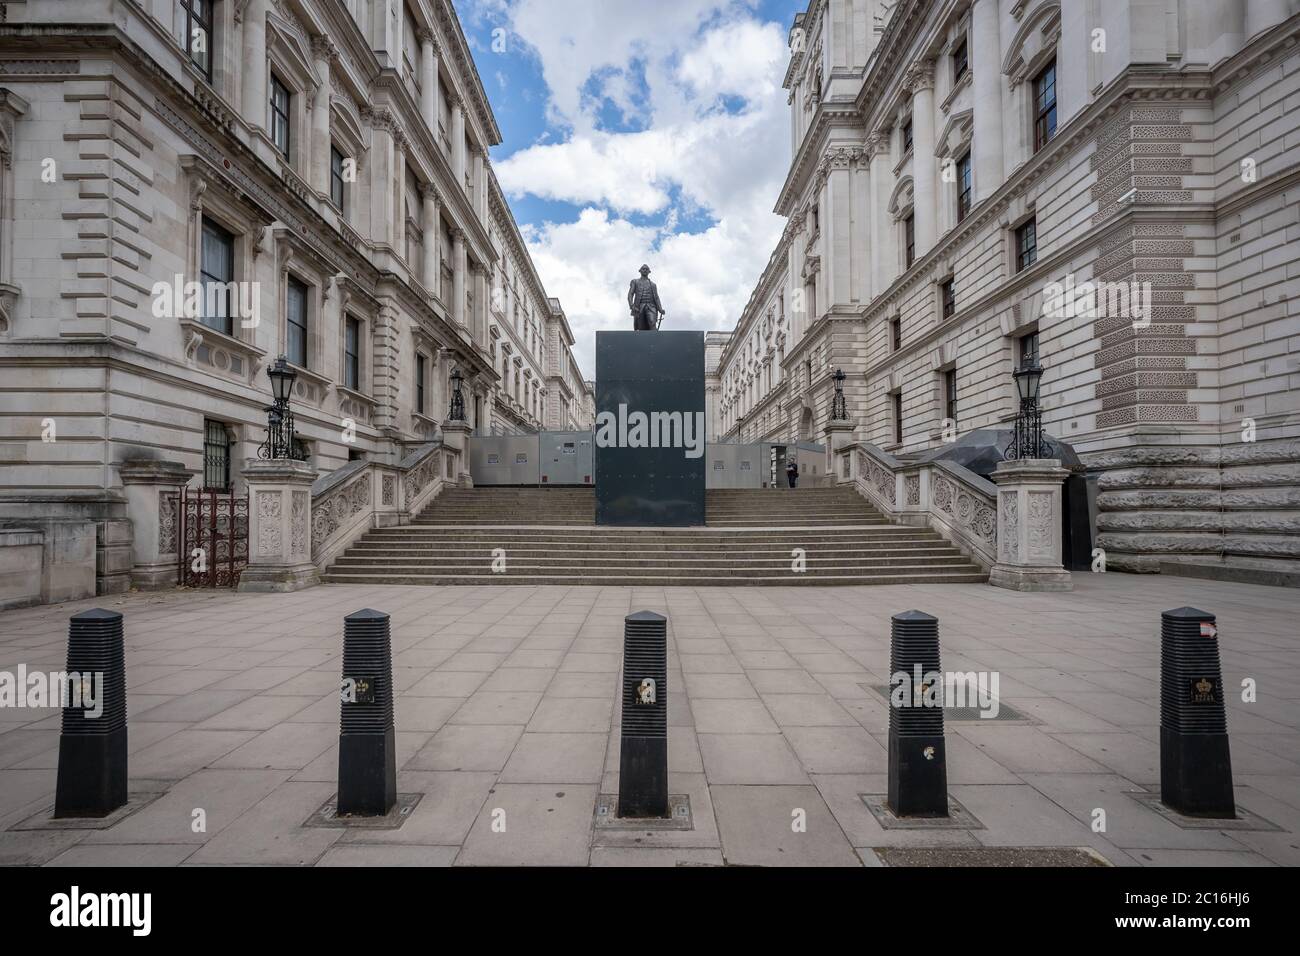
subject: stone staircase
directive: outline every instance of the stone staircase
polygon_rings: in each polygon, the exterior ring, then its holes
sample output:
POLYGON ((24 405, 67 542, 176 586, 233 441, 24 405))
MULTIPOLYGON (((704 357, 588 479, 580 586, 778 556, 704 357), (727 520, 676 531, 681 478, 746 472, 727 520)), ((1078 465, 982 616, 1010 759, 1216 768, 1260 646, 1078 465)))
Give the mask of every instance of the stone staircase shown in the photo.
POLYGON ((595 526, 593 488, 480 488, 447 490, 410 525, 371 530, 334 562, 323 576, 327 583, 442 585, 592 585, 653 586, 837 585, 985 582, 988 575, 933 530, 891 524, 850 488, 707 491, 705 528, 615 528, 595 526), (803 549, 806 571, 794 571, 794 549, 803 549), (504 570, 493 570, 496 549, 504 551, 504 570))

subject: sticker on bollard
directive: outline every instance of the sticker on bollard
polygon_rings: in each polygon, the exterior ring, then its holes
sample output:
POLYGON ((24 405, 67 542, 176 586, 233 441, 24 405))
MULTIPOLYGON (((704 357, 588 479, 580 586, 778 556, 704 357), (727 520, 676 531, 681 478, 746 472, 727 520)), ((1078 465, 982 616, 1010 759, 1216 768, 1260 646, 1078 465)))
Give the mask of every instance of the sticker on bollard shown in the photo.
POLYGON ((68 680, 99 677, 101 701, 96 701, 94 711, 86 707, 84 693, 75 695, 70 686, 62 714, 54 818, 105 817, 128 802, 128 761, 123 618, 120 613, 96 608, 70 617, 67 663, 68 680))
POLYGON ((669 816, 667 757, 667 701, 666 616, 643 610, 625 617, 624 657, 622 680, 622 731, 620 753, 620 775, 617 813, 619 817, 660 818, 669 816))
POLYGON ((1162 612, 1161 641, 1161 802, 1183 816, 1229 819, 1236 817, 1216 621, 1214 615, 1189 606, 1162 612))
POLYGON ((888 807, 897 817, 946 817, 948 813, 938 618, 913 610, 894 615, 891 621, 890 681, 891 685, 888 738, 888 807), (936 703, 929 681, 940 681, 940 692, 936 703), (905 681, 902 693, 896 685, 898 680, 905 681), (913 675, 921 675, 917 684, 913 684, 913 675))
POLYGON ((339 815, 384 816, 392 810, 397 800, 396 779, 394 706, 392 687, 390 617, 383 612, 365 609, 345 617, 340 727, 340 738, 337 811, 339 815))

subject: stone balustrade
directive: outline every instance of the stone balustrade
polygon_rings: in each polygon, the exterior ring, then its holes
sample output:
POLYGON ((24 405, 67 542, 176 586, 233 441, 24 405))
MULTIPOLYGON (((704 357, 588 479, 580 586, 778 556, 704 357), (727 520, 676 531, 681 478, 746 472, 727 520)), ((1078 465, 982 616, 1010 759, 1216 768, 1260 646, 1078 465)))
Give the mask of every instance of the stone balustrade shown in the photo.
POLYGON ((994 484, 960 465, 948 461, 908 462, 897 459, 870 443, 858 442, 844 445, 836 449, 835 473, 840 483, 849 483, 878 510, 892 521, 920 527, 929 527, 949 540, 986 570, 997 564, 997 490, 994 484))

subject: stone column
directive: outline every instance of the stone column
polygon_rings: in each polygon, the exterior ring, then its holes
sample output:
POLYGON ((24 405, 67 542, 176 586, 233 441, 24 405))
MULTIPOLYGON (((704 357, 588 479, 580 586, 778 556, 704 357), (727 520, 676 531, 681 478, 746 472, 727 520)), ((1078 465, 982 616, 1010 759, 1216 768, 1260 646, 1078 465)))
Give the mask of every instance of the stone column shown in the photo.
POLYGON ((826 299, 823 306, 830 308, 840 305, 848 305, 853 297, 851 282, 852 278, 850 266, 852 239, 850 224, 853 206, 852 186, 849 150, 841 148, 834 151, 827 157, 826 164, 823 213, 821 219, 823 243, 822 271, 825 277, 826 299))
POLYGON ((423 30, 419 36, 421 55, 421 112, 435 142, 438 142, 439 108, 438 69, 439 49, 434 35, 431 31, 423 30))
POLYGON ((242 473, 249 490, 248 528, 249 542, 249 563, 241 575, 238 590, 242 592, 285 592, 299 590, 320 583, 319 571, 311 560, 311 487, 318 474, 307 462, 284 459, 265 461, 248 458, 242 473))
POLYGON ((870 302, 872 295, 872 272, 870 264, 874 241, 871 229, 871 199, 869 173, 870 154, 864 148, 856 147, 852 151, 852 189, 853 201, 852 224, 853 239, 850 251, 850 267, 854 300, 864 304, 870 302))
POLYGON ((914 187, 914 226, 915 256, 918 260, 935 245, 937 234, 937 214, 934 111, 933 94, 934 82, 932 61, 921 61, 910 70, 906 81, 913 94, 912 106, 913 150, 911 164, 914 187))
POLYGON ((466 325, 465 303, 466 281, 466 252, 464 232, 457 227, 451 231, 452 249, 453 286, 452 297, 452 318, 455 325, 462 328, 466 325))
POLYGON ((451 104, 452 122, 452 128, 450 132, 451 162, 456 188, 464 192, 466 165, 465 118, 463 105, 459 97, 452 93, 453 99, 451 104))
POLYGON ((330 101, 331 89, 330 64, 336 53, 332 42, 327 36, 321 35, 312 38, 312 48, 314 68, 320 83, 316 90, 311 112, 312 134, 310 172, 310 184, 321 196, 329 196, 330 156, 331 143, 330 132, 330 101))
POLYGON ((974 199, 978 202, 993 194, 1000 186, 1004 178, 1002 81, 1000 55, 999 14, 997 0, 976 0, 972 17, 972 27, 969 45, 972 72, 974 133, 973 137, 974 199))
POLYGON ((270 0, 249 0, 243 14, 242 63, 242 112, 245 121, 255 128, 264 130, 267 125, 268 103, 266 23, 270 0))
POLYGON ((395 214, 392 225, 392 241, 395 254, 404 261, 406 257, 406 196, 405 141, 401 131, 397 129, 394 134, 394 146, 395 214))
POLYGON ((119 471, 127 500, 127 509, 133 532, 132 545, 131 585, 141 590, 152 590, 174 587, 178 582, 180 522, 179 491, 189 480, 190 474, 181 463, 155 459, 129 459, 121 464, 119 471))
POLYGON ((1062 563, 1062 485, 1069 472, 1055 459, 1026 459, 1000 462, 991 477, 998 487, 998 561, 990 571, 989 584, 1022 591, 1072 591, 1072 580, 1062 563))
POLYGON ((473 340, 481 344, 485 344, 487 339, 486 331, 487 323, 487 276, 485 266, 481 263, 475 263, 472 271, 474 308, 473 308, 471 336, 473 340))
POLYGON ((893 259, 886 255, 886 250, 892 246, 890 235, 891 221, 888 209, 890 189, 889 158, 889 134, 877 132, 868 137, 867 146, 870 170, 870 240, 872 297, 879 295, 890 285, 894 276, 893 259))
POLYGON ((435 295, 439 294, 438 283, 439 275, 440 199, 433 182, 421 183, 422 209, 422 226, 424 235, 422 279, 426 288, 435 295))

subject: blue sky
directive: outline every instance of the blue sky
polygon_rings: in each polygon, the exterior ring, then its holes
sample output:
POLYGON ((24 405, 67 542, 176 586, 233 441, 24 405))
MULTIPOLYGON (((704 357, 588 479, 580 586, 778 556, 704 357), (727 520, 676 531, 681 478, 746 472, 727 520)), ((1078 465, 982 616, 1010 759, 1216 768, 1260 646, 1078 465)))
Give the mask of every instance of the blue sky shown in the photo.
POLYGON ((789 113, 781 81, 787 62, 786 36, 794 17, 807 3, 788 0, 461 0, 456 5, 504 139, 491 158, 549 295, 561 298, 577 339, 575 351, 587 377, 594 375, 594 333, 601 328, 628 328, 625 289, 642 261, 650 263, 666 309, 665 329, 732 329, 785 223, 771 212, 790 159, 789 113))

